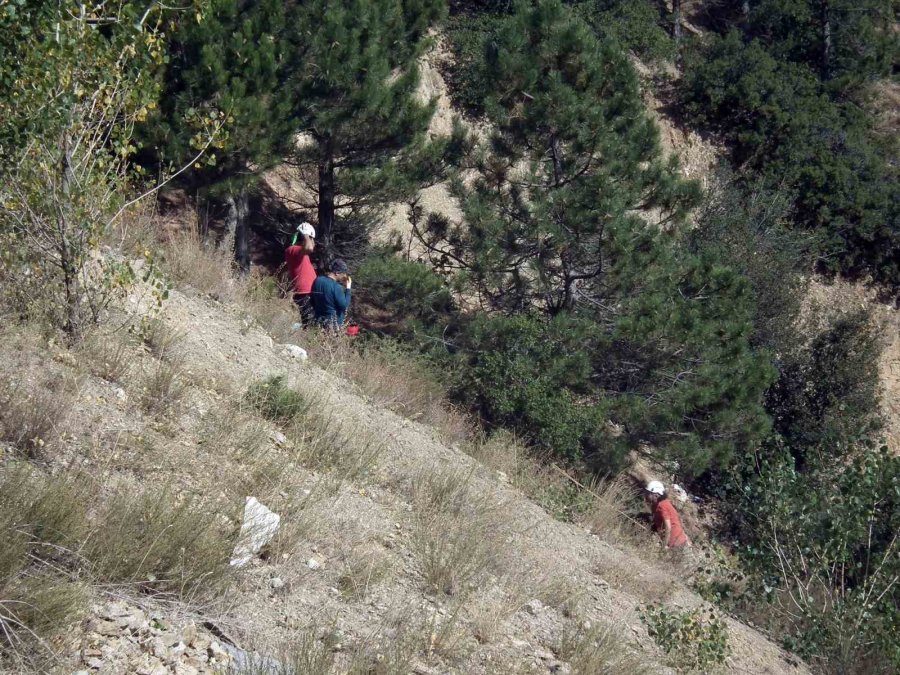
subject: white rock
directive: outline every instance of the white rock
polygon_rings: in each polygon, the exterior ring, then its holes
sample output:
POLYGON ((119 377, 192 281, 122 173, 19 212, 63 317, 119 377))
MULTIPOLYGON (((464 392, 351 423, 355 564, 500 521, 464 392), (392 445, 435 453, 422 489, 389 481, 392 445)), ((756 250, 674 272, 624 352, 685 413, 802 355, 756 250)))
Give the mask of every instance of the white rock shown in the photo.
POLYGON ((307 352, 301 347, 291 344, 282 344, 282 353, 301 361, 305 361, 309 358, 307 352))
POLYGON ((680 485, 676 484, 672 484, 671 489, 679 503, 683 504, 688 501, 688 494, 680 485))
POLYGON ((278 529, 280 522, 280 516, 267 508, 254 497, 248 496, 246 500, 241 530, 230 564, 236 567, 241 567, 247 564, 274 536, 278 529))
POLYGON ((307 567, 312 570, 315 570, 320 568, 322 564, 313 558, 310 558, 307 563, 307 567))
POLYGON ((275 577, 270 580, 270 585, 273 590, 278 590, 284 587, 284 582, 280 577, 275 577))
POLYGON ((276 430, 269 433, 269 437, 275 444, 282 447, 287 445, 288 441, 287 437, 281 432, 276 430))

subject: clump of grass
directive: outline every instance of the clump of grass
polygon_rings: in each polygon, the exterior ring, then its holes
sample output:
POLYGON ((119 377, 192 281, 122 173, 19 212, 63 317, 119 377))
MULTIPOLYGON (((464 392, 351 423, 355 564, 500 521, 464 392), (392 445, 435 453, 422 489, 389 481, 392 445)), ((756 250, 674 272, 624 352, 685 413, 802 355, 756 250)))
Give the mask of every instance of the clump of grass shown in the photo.
POLYGON ((114 383, 121 383, 125 381, 130 368, 131 360, 127 336, 119 333, 114 333, 110 335, 103 335, 95 333, 86 337, 79 345, 79 355, 92 375, 114 383))
POLYGON ((269 435, 266 423, 254 412, 250 406, 242 401, 227 400, 223 403, 214 405, 203 415, 198 440, 212 452, 218 455, 226 455, 239 460, 251 460, 263 453, 269 442, 269 435))
POLYGON ((142 324, 140 332, 143 343, 151 354, 158 359, 162 360, 177 361, 176 347, 184 339, 184 333, 176 329, 158 317, 153 317, 142 324))
POLYGON ((449 402, 443 373, 436 372, 420 355, 404 348, 396 341, 385 339, 355 343, 342 336, 322 332, 306 345, 313 360, 352 382, 361 393, 375 402, 411 420, 420 422, 435 429, 446 443, 467 444, 474 436, 475 424, 466 414, 449 402))
POLYGON ((0 380, 0 440, 21 450, 31 457, 38 457, 57 439, 67 420, 76 399, 76 387, 71 380, 46 377, 33 381, 5 377, 0 380))
POLYGON ((350 558, 338 579, 337 586, 345 598, 354 600, 358 602, 362 601, 369 595, 370 591, 390 574, 391 566, 389 559, 383 554, 376 551, 368 550, 362 551, 356 550, 351 552, 350 558))
POLYGON ((232 299, 234 292, 234 263, 227 246, 216 247, 212 242, 205 242, 196 231, 192 230, 171 237, 163 246, 163 267, 168 276, 181 285, 187 285, 222 302, 232 299))
POLYGON ((170 411, 180 402, 187 390, 187 386, 180 368, 170 363, 160 361, 153 364, 149 373, 144 376, 140 382, 141 386, 139 398, 142 406, 146 412, 156 415, 170 411))
POLYGON ((652 672, 653 669, 621 633, 609 625, 571 621, 565 627, 557 651, 558 657, 570 664, 573 675, 618 675, 622 673, 631 673, 652 672))
POLYGON ((486 575, 499 568, 504 558, 504 544, 510 533, 509 516, 490 492, 473 488, 470 482, 472 472, 454 471, 428 471, 416 478, 412 496, 415 524, 413 543, 427 584, 439 593, 453 595, 471 590, 486 575))
POLYGON ((589 484, 587 492, 590 498, 590 504, 581 517, 581 523, 604 540, 614 544, 628 544, 634 546, 647 546, 647 530, 632 520, 624 513, 629 502, 636 498, 636 492, 633 486, 623 479, 617 479, 600 479, 589 484))
POLYGON ((142 493, 120 491, 107 500, 101 508, 96 529, 83 547, 83 554, 90 561, 93 574, 102 582, 134 584, 147 592, 189 599, 207 597, 224 588, 229 579, 229 557, 234 545, 235 532, 231 528, 223 529, 215 515, 222 509, 217 504, 204 504, 191 499, 179 499, 167 491, 148 490, 142 493))
POLYGON ((265 418, 284 425, 288 425, 298 421, 309 411, 311 406, 304 396, 287 385, 284 375, 276 375, 254 384, 249 388, 246 397, 247 401, 265 418))
POLYGON ((326 631, 324 637, 320 637, 322 631, 311 627, 292 634, 291 642, 272 651, 271 656, 254 652, 245 659, 234 665, 229 671, 229 675, 329 675, 334 672, 336 653, 333 648, 335 644, 333 633, 326 631))
POLYGON ((346 420, 340 413, 339 408, 323 400, 315 409, 310 408, 305 417, 296 421, 285 431, 291 443, 291 453, 297 462, 316 472, 328 472, 339 477, 341 483, 359 482, 371 477, 384 448, 384 440, 370 431, 346 420))
POLYGON ((66 569, 79 560, 74 552, 86 529, 86 514, 76 481, 69 478, 44 478, 24 466, 4 470, 0 477, 0 563, 0 657, 7 657, 24 665, 37 647, 47 648, 45 639, 60 632, 70 625, 86 607, 85 586, 66 575, 66 569))

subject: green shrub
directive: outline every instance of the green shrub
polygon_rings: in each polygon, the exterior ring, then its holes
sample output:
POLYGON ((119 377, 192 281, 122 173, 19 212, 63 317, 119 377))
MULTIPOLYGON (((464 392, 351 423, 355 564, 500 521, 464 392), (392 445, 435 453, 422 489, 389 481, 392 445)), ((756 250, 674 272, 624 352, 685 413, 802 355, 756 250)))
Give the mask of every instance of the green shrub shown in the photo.
POLYGON ((767 407, 773 417, 775 428, 801 461, 807 450, 815 448, 825 452, 829 448, 840 454, 853 439, 864 438, 877 433, 880 427, 878 359, 883 348, 868 312, 861 311, 839 316, 806 347, 797 354, 789 355, 778 379, 767 395, 767 407))
MULTIPOLYGON (((484 420, 513 429, 536 444, 570 457, 581 457, 584 448, 604 426, 603 410, 596 404, 592 405, 587 395, 590 391, 591 361, 589 350, 591 323, 563 315, 552 321, 545 321, 537 317, 521 315, 506 318, 480 319, 472 323, 465 337, 467 352, 467 367, 462 370, 455 394, 462 400, 467 400, 484 420)), ((610 443, 601 462, 606 466, 615 469, 621 460, 622 450, 610 443)))
POLYGON ((803 272, 808 271, 811 252, 818 244, 814 235, 790 229, 791 197, 784 192, 768 189, 758 181, 747 185, 741 183, 734 176, 721 172, 697 214, 697 225, 687 235, 686 244, 692 252, 729 266, 750 282, 753 298, 753 333, 750 340, 754 346, 764 348, 781 357, 794 352, 803 340, 803 334, 796 327, 807 286, 803 272))
POLYGON ((388 251, 383 251, 365 259, 356 272, 354 286, 358 287, 360 300, 372 305, 387 314, 385 321, 392 326, 384 328, 386 332, 399 333, 408 336, 434 327, 447 318, 453 308, 450 290, 442 277, 423 263, 404 260, 388 251))
POLYGON ((671 664, 682 672, 697 672, 706 673, 712 668, 723 664, 730 650, 727 627, 723 620, 718 618, 714 610, 697 609, 680 611, 668 609, 659 605, 650 605, 643 608, 640 615, 650 635, 669 657, 671 664))
POLYGON ((288 387, 282 374, 270 377, 251 386, 246 395, 249 403, 268 419, 286 425, 300 418, 308 412, 310 405, 306 399, 298 392, 288 387))
POLYGON ((575 3, 578 11, 603 41, 614 41, 646 61, 655 62, 675 59, 675 46, 668 27, 671 23, 669 14, 660 3, 630 0, 588 0, 575 3))
POLYGON ((863 440, 807 451, 800 471, 795 451, 774 440, 746 459, 744 470, 734 476, 730 486, 732 529, 742 536, 741 556, 751 577, 751 587, 758 588, 757 603, 766 603, 769 620, 789 648, 806 658, 814 658, 826 664, 828 672, 845 673, 895 672, 900 665, 900 655, 895 638, 900 625, 900 557, 898 553, 900 525, 900 459, 884 448, 863 440))

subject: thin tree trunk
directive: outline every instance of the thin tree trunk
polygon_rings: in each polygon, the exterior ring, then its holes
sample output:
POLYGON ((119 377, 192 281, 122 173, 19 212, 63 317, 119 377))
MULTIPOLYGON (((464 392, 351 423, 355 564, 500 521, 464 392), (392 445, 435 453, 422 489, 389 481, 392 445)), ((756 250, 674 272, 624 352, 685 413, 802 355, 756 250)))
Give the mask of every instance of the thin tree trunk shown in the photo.
POLYGON ((829 0, 823 0, 821 6, 821 16, 823 35, 822 70, 824 79, 830 79, 831 75, 832 59, 832 33, 830 5, 829 0))
POLYGON ((226 202, 228 206, 228 213, 226 219, 227 236, 233 238, 235 260, 241 273, 246 273, 250 268, 248 205, 248 197, 246 188, 240 188, 236 193, 227 195, 226 202))
POLYGON ((335 190, 334 145, 331 137, 327 136, 323 143, 323 157, 318 168, 318 219, 317 244, 320 248, 324 261, 329 264, 333 256, 333 245, 335 214, 335 190))
POLYGON ((680 49, 682 38, 682 28, 681 23, 682 17, 681 4, 681 0, 673 0, 673 37, 675 44, 677 58, 680 58, 680 49))
POLYGON ((743 0, 742 5, 742 12, 743 16, 745 19, 749 16, 750 10, 750 4, 749 0, 743 0))
POLYGON ((60 263, 63 273, 64 288, 66 307, 66 322, 64 328, 70 339, 77 340, 80 327, 80 286, 77 266, 74 258, 77 252, 73 251, 71 245, 68 219, 71 209, 69 197, 73 178, 68 138, 63 138, 61 145, 61 182, 62 202, 57 222, 60 263))

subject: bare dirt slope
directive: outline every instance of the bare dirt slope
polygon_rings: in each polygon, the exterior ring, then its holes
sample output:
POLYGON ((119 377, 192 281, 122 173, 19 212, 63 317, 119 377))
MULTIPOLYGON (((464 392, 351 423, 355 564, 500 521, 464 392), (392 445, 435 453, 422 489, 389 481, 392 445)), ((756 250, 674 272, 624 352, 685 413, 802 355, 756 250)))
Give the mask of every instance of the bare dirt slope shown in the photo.
MULTIPOLYGON (((376 458, 361 471, 344 462, 335 489, 304 512, 304 530, 295 545, 245 568, 226 606, 202 610, 240 646, 252 647, 301 642, 311 631, 336 635, 338 662, 363 644, 387 660, 400 643, 413 641, 416 659, 396 672, 452 673, 571 672, 560 643, 570 632, 603 625, 617 636, 616 649, 637 654, 644 664, 610 672, 671 672, 638 616, 639 606, 656 600, 687 609, 704 603, 662 567, 623 551, 584 529, 558 521, 471 457, 443 443, 437 432, 365 401, 349 384, 312 363, 297 361, 236 309, 200 296, 174 292, 163 307, 162 320, 182 334, 175 350, 195 386, 178 420, 161 425, 138 417, 102 382, 87 385, 79 415, 91 424, 87 437, 141 432, 169 438, 152 462, 121 445, 105 458, 110 472, 128 474, 137 466, 142 481, 173 484, 180 491, 225 490, 224 465, 241 462, 224 448, 211 446, 208 419, 225 406, 222 391, 244 391, 249 384, 271 375, 284 375, 331 427, 340 453, 376 458), (479 559, 485 565, 449 595, 434 590, 428 582, 430 551, 445 545, 446 556, 462 545, 479 546, 492 554, 479 559), (365 580, 365 593, 347 592, 347 577, 371 559, 382 561, 389 572, 365 580), (428 499, 449 498, 463 488, 465 495, 462 511, 479 504, 460 531, 452 508, 430 504, 428 499), (424 521, 426 506, 440 516, 424 521)), ((799 673, 808 671, 756 630, 728 618, 731 653, 724 671, 738 673, 799 673)), ((95 624, 85 624, 95 650, 104 655, 99 672, 121 672, 125 662, 110 655, 128 648, 146 660, 153 641, 98 635, 95 624)), ((178 641, 183 625, 202 648, 217 638, 204 629, 194 637, 202 618, 151 603, 136 611, 165 618, 178 641)), ((314 490, 319 471, 297 470, 314 490)), ((112 612, 97 605, 95 619, 112 612)), ((298 526, 286 515, 281 527, 298 526)), ((208 659, 199 670, 215 671, 208 659)), ((132 596, 127 607, 141 602, 132 596)))

